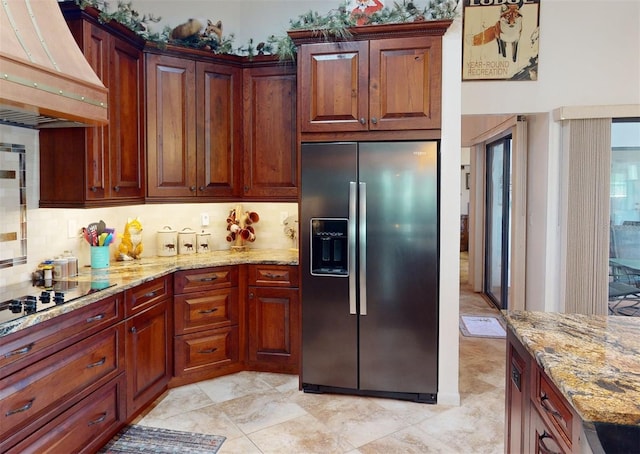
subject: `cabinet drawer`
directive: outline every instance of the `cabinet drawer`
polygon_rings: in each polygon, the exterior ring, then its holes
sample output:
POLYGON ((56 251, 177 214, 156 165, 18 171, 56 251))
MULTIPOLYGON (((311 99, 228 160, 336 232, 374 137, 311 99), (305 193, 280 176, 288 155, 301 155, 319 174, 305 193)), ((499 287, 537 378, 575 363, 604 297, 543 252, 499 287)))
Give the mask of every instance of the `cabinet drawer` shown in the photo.
POLYGON ((124 351, 124 328, 122 323, 112 329, 108 329, 29 366, 3 380, 3 385, 0 391, 0 435, 19 428, 22 424, 41 416, 66 400, 82 397, 95 389, 96 387, 119 374, 121 369, 124 351))
POLYGON ((76 341, 82 337, 86 337, 108 326, 123 320, 123 295, 120 293, 34 326, 3 337, 0 342, 0 379, 76 341))
POLYGON ((248 285, 253 286, 297 287, 298 287, 298 266, 282 265, 249 265, 249 281, 248 285))
POLYGON ((239 347, 238 326, 229 327, 181 336, 175 337, 175 375, 179 376, 183 374, 193 372, 201 369, 222 366, 238 361, 239 357, 239 347))
POLYGON ((550 427, 554 428, 570 448, 571 447, 573 436, 573 413, 565 399, 556 389, 545 374, 539 368, 535 372, 536 376, 534 389, 532 398, 534 405, 542 417, 550 427))
POLYGON ((175 322, 175 333, 178 335, 231 325, 238 323, 238 287, 234 287, 204 292, 192 293, 176 296, 174 300, 175 322))
POLYGON ((164 299, 173 295, 171 274, 145 283, 125 291, 125 312, 127 317, 140 312, 147 308, 164 299))
POLYGON ((93 393, 47 424, 17 445, 10 449, 7 453, 16 454, 43 452, 75 453, 84 452, 95 452, 105 444, 110 438, 125 422, 125 402, 124 397, 125 377, 122 373, 118 378, 113 380, 93 393))
POLYGON ((238 266, 231 267, 221 267, 200 269, 176 272, 174 276, 174 283, 175 293, 178 294, 202 291, 235 286, 238 286, 238 266))

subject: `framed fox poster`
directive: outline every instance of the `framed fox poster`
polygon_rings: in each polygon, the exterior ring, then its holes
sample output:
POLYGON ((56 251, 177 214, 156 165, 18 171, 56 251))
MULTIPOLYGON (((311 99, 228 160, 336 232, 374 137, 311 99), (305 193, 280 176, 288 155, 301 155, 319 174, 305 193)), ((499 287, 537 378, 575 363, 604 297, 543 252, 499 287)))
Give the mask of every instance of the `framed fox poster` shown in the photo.
POLYGON ((462 80, 498 80, 535 81, 538 76, 538 52, 540 0, 463 0, 463 19, 462 80))

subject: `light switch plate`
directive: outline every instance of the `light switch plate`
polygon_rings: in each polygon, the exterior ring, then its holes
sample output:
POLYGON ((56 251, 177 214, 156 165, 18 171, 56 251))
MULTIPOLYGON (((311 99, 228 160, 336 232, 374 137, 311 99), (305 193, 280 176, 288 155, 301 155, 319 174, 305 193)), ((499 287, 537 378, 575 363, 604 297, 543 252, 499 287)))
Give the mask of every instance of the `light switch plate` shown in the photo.
POLYGON ((208 226, 210 222, 209 215, 208 213, 201 213, 201 225, 204 226, 208 226))
POLYGON ((77 238, 79 234, 76 220, 74 220, 70 219, 69 221, 68 219, 68 238, 77 238))

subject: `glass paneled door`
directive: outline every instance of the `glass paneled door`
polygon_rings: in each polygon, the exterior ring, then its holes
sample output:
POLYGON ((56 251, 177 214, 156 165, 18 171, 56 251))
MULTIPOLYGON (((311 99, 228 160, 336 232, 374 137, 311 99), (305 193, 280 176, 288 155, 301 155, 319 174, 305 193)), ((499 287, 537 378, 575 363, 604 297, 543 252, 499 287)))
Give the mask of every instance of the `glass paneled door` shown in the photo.
POLYGON ((619 315, 640 316, 640 248, 640 119, 613 120, 611 134, 612 147, 610 185, 610 236, 609 259, 609 284, 610 312, 619 315))
POLYGON ((486 150, 486 169, 485 246, 485 269, 484 292, 498 309, 506 309, 508 304, 509 272, 510 205, 511 193, 511 151, 512 137, 509 135, 487 145, 486 150))

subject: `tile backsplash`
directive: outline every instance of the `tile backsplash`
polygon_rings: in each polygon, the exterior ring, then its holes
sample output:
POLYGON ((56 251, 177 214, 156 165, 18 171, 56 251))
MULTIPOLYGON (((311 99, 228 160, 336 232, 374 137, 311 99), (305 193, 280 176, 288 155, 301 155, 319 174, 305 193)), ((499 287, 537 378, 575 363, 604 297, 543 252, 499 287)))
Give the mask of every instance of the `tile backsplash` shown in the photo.
MULTIPOLYGON (((227 231, 226 219, 230 211, 240 204, 243 211, 256 211, 261 218, 255 225, 256 241, 248 244, 248 248, 265 249, 286 249, 292 247, 291 240, 284 234, 283 216, 297 215, 298 207, 297 203, 265 203, 249 202, 154 204, 104 208, 80 209, 48 209, 38 208, 39 186, 38 131, 22 128, 0 125, 0 142, 24 144, 26 149, 27 223, 27 263, 0 270, 0 287, 30 280, 32 272, 42 260, 59 255, 68 249, 77 257, 81 268, 89 264, 90 257, 89 246, 80 236, 80 229, 92 222, 104 220, 108 227, 116 228, 116 233, 122 233, 128 219, 137 217, 141 221, 144 251, 142 257, 156 257, 157 232, 167 225, 178 231, 188 227, 198 231, 204 229, 211 233, 211 250, 226 250, 232 244, 226 241, 227 231), (202 213, 209 216, 209 226, 201 226, 202 213)), ((4 218, 10 208, 3 203, 0 209, 0 218, 4 218)), ((112 257, 121 241, 117 238, 111 247, 112 257)), ((0 200, 4 200, 4 189, 0 186, 0 200)))

